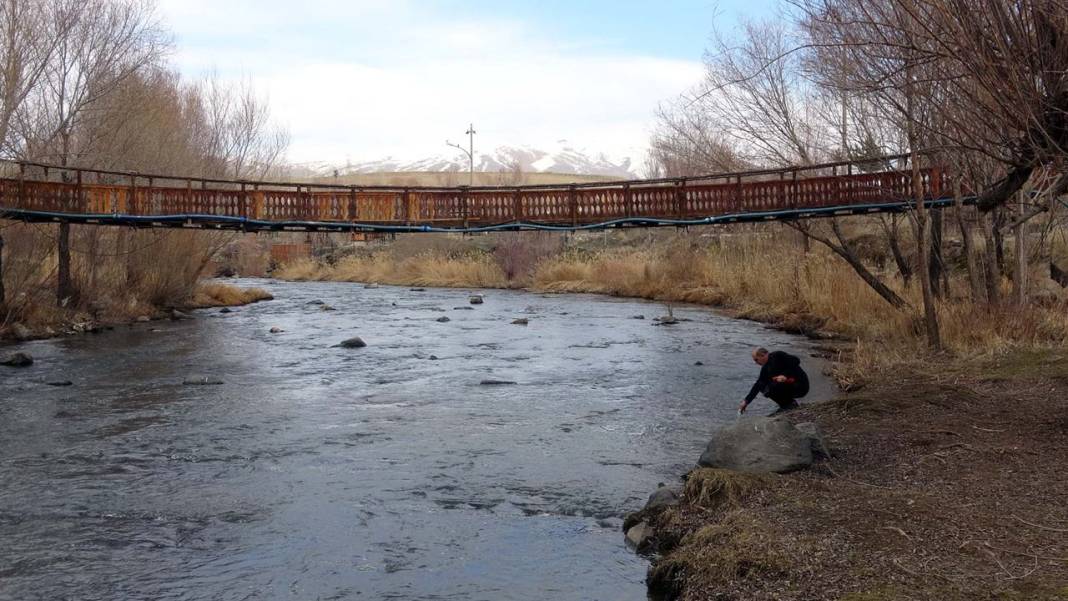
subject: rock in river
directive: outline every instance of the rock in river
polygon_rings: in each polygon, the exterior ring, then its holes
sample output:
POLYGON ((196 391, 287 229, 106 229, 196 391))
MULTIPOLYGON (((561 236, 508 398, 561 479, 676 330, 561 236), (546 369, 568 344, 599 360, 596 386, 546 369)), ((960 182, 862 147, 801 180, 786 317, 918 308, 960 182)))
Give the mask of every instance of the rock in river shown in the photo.
POLYGON ((489 379, 487 379, 480 381, 480 385, 485 386, 515 385, 518 383, 512 381, 489 379))
POLYGON ((524 326, 529 324, 529 320, 526 318, 518 318, 520 319, 516 319, 511 322, 512 325, 524 325, 524 326))
POLYGON ((799 430, 792 424, 784 419, 761 417, 752 419, 744 419, 720 429, 709 443, 698 461, 700 466, 754 473, 785 473, 808 467, 813 461, 812 443, 810 435, 799 430))
POLYGON ((285 331, 281 328, 276 326, 269 328, 269 333, 275 334, 284 332, 285 331))
POLYGON ((451 321, 449 317, 445 316, 442 316, 438 318, 435 321, 443 323, 451 321))
POLYGON ((368 345, 359 337, 353 337, 343 341, 336 346, 343 348, 349 348, 349 349, 366 347, 368 345))
POLYGON ((10 366, 11 367, 27 367, 33 365, 33 358, 29 354, 21 352, 17 352, 8 356, 0 362, 0 365, 10 366))
POLYGON ((190 386, 202 386, 221 385, 224 383, 221 379, 205 376, 189 377, 183 381, 183 385, 190 386))
POLYGON ((469 299, 469 303, 474 305, 475 304, 483 304, 484 300, 483 296, 481 295, 472 295, 469 299))

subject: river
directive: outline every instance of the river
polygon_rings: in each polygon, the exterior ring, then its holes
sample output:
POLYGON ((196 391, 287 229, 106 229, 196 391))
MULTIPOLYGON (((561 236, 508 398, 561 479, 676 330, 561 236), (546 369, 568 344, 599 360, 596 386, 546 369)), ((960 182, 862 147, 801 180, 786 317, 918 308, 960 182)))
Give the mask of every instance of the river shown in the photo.
MULTIPOLYGON (((756 344, 800 354, 813 377, 813 400, 831 393, 804 340, 698 307, 675 306, 678 325, 655 327, 652 318, 665 312, 662 304, 585 295, 546 295, 489 289, 483 305, 469 305, 467 291, 245 280, 238 284, 266 287, 277 299, 224 313, 198 310, 195 320, 140 323, 106 332, 10 346, 36 357, 32 368, 0 370, 0 600, 212 599, 641 600, 647 563, 624 546, 620 517, 639 508, 659 482, 675 483, 693 464, 716 425, 730 420, 757 371, 747 352, 756 344), (332 346, 355 334, 367 341, 366 349, 343 349, 332 346), (195 377, 218 378, 221 385, 191 386, 182 382, 195 377), (514 381, 514 385, 481 386, 485 379, 514 381), (69 379, 71 387, 46 384, 69 379)), ((750 411, 771 412, 774 404, 762 398, 750 411)))

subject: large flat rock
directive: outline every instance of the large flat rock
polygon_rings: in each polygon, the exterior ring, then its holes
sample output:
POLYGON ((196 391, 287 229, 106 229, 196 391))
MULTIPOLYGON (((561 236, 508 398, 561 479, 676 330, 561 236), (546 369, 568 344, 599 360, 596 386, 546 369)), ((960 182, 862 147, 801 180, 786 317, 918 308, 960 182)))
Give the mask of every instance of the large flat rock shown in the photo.
POLYGON ((786 420, 763 417, 744 419, 717 431, 698 461, 700 466, 754 473, 785 473, 805 468, 813 462, 812 442, 809 435, 799 430, 786 420))

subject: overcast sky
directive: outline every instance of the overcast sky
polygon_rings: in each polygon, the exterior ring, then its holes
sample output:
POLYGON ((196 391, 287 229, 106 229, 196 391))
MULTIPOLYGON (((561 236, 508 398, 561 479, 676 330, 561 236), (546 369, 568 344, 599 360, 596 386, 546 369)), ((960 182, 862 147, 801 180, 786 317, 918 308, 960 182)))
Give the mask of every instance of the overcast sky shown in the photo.
POLYGON ((176 36, 175 63, 187 77, 196 78, 213 70, 226 79, 248 78, 270 101, 275 118, 291 131, 290 161, 343 163, 392 157, 410 160, 449 151, 444 140, 463 141, 468 122, 476 124, 476 150, 505 145, 551 146, 563 138, 578 147, 615 156, 638 156, 644 149, 658 103, 670 99, 699 82, 702 76, 701 57, 712 28, 730 31, 740 18, 772 15, 777 0, 587 1, 545 0, 538 2, 498 1, 255 0, 160 0, 161 15, 176 36))

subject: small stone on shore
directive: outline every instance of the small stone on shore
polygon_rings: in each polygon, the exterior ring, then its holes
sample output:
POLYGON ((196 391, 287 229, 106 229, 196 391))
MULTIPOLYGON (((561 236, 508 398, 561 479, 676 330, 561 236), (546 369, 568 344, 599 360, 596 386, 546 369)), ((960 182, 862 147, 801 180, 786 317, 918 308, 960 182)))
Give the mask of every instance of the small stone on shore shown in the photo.
POLYGON ((143 315, 136 318, 136 321, 140 323, 146 323, 151 321, 149 317, 145 315, 143 315))

